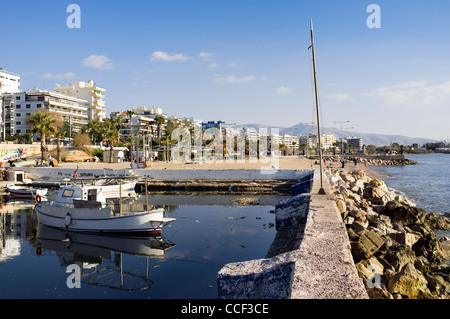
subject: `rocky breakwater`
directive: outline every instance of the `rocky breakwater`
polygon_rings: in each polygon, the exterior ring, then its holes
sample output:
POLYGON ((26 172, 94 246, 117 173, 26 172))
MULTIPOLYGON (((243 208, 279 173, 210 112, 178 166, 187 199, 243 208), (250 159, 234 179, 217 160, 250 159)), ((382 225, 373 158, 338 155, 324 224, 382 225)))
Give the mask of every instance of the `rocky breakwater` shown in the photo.
POLYGON ((412 202, 388 188, 382 180, 369 178, 362 170, 356 170, 351 172, 338 169, 329 169, 327 175, 335 196, 336 203, 346 226, 351 245, 351 250, 359 276, 363 281, 370 298, 376 299, 425 298, 441 298, 450 299, 450 266, 448 265, 450 240, 445 237, 438 239, 435 233, 434 229, 450 229, 450 221, 448 217, 434 214, 429 214, 424 210, 415 206, 412 202))

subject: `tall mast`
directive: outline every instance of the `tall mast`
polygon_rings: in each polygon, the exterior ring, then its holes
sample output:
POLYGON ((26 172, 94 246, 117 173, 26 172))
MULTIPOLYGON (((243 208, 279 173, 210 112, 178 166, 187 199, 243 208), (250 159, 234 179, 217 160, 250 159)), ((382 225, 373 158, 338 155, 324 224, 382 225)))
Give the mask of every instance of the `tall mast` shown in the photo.
POLYGON ((322 161, 321 138, 320 128, 319 107, 318 93, 317 82, 316 66, 315 57, 314 38, 313 31, 313 26, 312 19, 310 20, 311 38, 311 46, 312 50, 313 68, 314 77, 315 97, 316 106, 317 118, 318 140, 319 159, 320 165, 320 180, 321 186, 320 184, 319 194, 325 194, 325 192, 323 186, 323 170, 322 165, 323 165, 322 161))

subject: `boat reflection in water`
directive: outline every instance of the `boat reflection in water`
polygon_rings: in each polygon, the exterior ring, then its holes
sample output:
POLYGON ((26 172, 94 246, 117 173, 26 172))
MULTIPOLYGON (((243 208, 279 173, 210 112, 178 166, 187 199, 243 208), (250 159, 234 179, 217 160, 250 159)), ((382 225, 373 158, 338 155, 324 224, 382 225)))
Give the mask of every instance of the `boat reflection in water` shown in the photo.
POLYGON ((36 252, 38 256, 56 253, 62 265, 66 267, 73 264, 79 265, 81 272, 81 283, 108 288, 131 291, 151 289, 153 282, 148 275, 149 258, 164 258, 166 250, 176 245, 162 237, 131 237, 111 236, 65 231, 39 224, 37 229, 36 242, 36 252), (146 258, 146 268, 144 272, 129 271, 125 267, 122 254, 127 254, 137 256, 142 256, 146 258))

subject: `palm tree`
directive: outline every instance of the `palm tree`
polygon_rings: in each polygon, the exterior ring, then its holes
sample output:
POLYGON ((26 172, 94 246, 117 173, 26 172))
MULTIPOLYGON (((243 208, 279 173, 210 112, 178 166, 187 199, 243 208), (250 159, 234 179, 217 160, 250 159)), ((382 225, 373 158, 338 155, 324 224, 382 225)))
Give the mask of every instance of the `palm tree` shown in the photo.
POLYGON ((163 116, 159 115, 155 117, 155 122, 157 125, 157 132, 158 138, 160 141, 161 137, 161 127, 165 122, 165 118, 163 116))
POLYGON ((119 117, 114 117, 116 118, 110 118, 106 119, 103 123, 106 131, 105 133, 105 137, 110 146, 110 155, 109 162, 112 163, 113 157, 114 143, 118 142, 119 136, 119 130, 121 125, 123 121, 123 118, 119 117))
POLYGON ((131 139, 130 148, 130 162, 134 162, 133 159, 133 143, 134 137, 133 139, 132 121, 132 117, 135 113, 136 114, 133 110, 127 110, 126 113, 128 115, 129 119, 128 124, 129 124, 130 132, 130 141, 131 139))
POLYGON ((28 125, 30 126, 30 131, 35 134, 40 134, 41 154, 41 160, 48 159, 48 147, 46 141, 46 137, 51 135, 55 129, 53 125, 56 121, 50 112, 46 112, 36 111, 32 115, 28 121, 28 125))
POLYGON ((53 134, 53 138, 54 136, 57 140, 57 159, 58 163, 61 163, 61 146, 60 139, 61 139, 66 135, 67 131, 61 126, 57 126, 55 127, 55 131, 53 134))

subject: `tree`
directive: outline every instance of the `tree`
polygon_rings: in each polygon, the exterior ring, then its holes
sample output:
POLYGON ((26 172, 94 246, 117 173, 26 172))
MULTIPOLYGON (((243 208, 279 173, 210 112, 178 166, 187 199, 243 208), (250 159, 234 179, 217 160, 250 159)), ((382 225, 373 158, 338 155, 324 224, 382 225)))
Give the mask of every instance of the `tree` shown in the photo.
MULTIPOLYGON (((133 110, 127 110, 126 113, 128 116, 129 118, 128 125, 129 123, 130 133, 129 135, 131 140, 130 147, 130 161, 133 162, 132 155, 133 157, 133 136, 132 131, 133 127, 132 126, 132 117, 135 113, 136 114, 133 110)), ((137 153, 136 156, 137 158, 137 153)))
POLYGON ((28 121, 28 125, 30 126, 30 131, 35 134, 40 134, 41 154, 41 160, 46 160, 48 157, 48 147, 46 141, 47 136, 51 136, 55 129, 53 125, 56 121, 50 112, 46 111, 42 112, 43 111, 37 111, 33 113, 28 121))
POLYGON ((104 121, 103 124, 106 130, 105 137, 110 147, 110 156, 109 161, 111 164, 113 157, 114 143, 118 142, 119 136, 119 131, 121 124, 122 126, 123 118, 119 117, 114 117, 116 118, 109 118, 104 121))
POLYGON ((161 140, 161 128, 162 126, 165 122, 165 118, 163 116, 159 115, 157 117, 156 115, 155 121, 157 125, 157 131, 158 139, 161 140))
POLYGON ((60 141, 67 133, 63 126, 56 126, 53 135, 57 140, 57 159, 58 163, 61 163, 61 141, 60 141))

